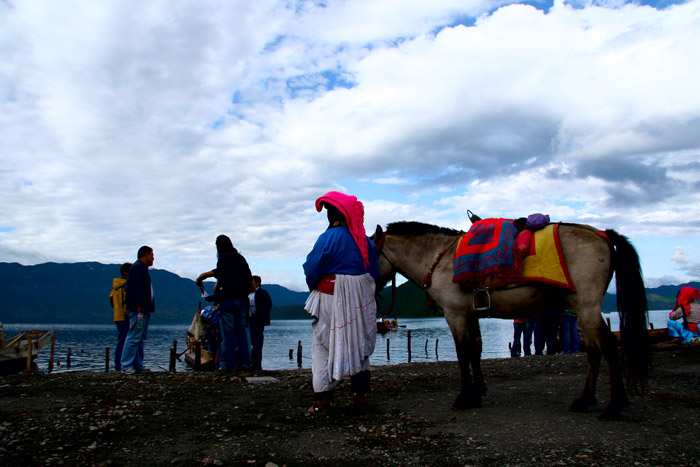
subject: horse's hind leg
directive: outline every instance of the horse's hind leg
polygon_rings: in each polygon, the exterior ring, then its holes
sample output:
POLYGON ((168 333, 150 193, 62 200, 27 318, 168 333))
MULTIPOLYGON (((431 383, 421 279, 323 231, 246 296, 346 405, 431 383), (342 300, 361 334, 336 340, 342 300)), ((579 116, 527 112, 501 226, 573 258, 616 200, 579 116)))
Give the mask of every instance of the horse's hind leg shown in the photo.
POLYGON ((629 404, 626 394, 624 386, 618 348, 618 342, 614 335, 609 331, 604 335, 603 353, 608 363, 610 383, 610 390, 611 398, 609 403, 603 410, 598 418, 605 420, 615 420, 619 419, 623 408, 629 404))
POLYGON ((593 345, 587 337, 586 342, 586 349, 588 364, 588 370, 586 379, 583 390, 580 396, 571 403, 568 410, 576 412, 586 412, 590 407, 596 403, 596 387, 599 371, 601 359, 601 353, 599 349, 593 345))

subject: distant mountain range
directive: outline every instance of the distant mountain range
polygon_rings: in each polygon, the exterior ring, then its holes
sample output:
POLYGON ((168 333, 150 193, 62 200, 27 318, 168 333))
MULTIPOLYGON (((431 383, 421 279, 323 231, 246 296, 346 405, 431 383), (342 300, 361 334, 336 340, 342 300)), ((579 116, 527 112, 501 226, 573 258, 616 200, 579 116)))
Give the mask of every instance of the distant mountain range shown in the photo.
MULTIPOLYGON (((46 263, 33 266, 25 266, 15 263, 0 263, 0 323, 109 323, 112 319, 112 311, 108 300, 113 278, 119 275, 119 265, 107 265, 95 262, 77 263, 46 263)), ((165 270, 150 269, 156 303, 156 314, 153 323, 168 324, 189 323, 202 298, 193 280, 178 276, 165 270)), ((272 319, 310 319, 303 307, 309 292, 296 292, 274 284, 262 284, 273 299, 272 319)), ((424 292, 417 285, 407 282, 397 288, 393 315, 399 318, 441 316, 440 310, 429 310, 424 292)), ((700 288, 700 282, 692 282, 687 284, 663 286, 646 290, 650 309, 672 309, 678 289, 683 285, 700 288)), ((387 313, 391 302, 391 291, 387 287, 380 296, 379 305, 381 315, 387 313)), ((616 311, 616 295, 607 294, 603 303, 603 311, 616 311)), ((210 293, 213 283, 205 282, 207 289, 210 293)))

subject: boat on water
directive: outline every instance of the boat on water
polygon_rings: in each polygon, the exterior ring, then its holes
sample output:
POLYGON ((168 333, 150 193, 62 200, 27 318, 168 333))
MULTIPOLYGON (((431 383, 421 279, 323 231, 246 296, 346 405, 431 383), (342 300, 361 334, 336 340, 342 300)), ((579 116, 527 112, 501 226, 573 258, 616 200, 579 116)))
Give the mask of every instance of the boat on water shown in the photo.
POLYGON ((195 314, 186 334, 186 338, 187 348, 184 352, 185 362, 194 369, 198 371, 210 371, 216 369, 217 362, 216 357, 216 352, 208 349, 216 349, 218 341, 218 333, 216 327, 206 321, 202 315, 201 305, 195 314))
POLYGON ((393 331, 397 331, 399 327, 397 320, 389 321, 383 318, 377 322, 377 332, 382 335, 388 332, 393 331))
POLYGON ((28 330, 14 337, 0 341, 0 375, 14 373, 27 369, 27 357, 31 355, 31 364, 35 365, 34 361, 43 347, 50 342, 55 332, 54 330, 28 330))

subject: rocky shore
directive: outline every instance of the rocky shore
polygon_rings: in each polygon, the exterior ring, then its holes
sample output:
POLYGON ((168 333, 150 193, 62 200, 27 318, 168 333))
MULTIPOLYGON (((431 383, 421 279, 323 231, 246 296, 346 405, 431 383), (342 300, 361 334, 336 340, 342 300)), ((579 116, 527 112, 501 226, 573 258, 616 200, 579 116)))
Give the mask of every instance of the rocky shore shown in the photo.
POLYGON ((700 465, 698 438, 700 431, 700 346, 689 346, 653 351, 648 392, 644 398, 633 397, 621 421, 603 422, 595 418, 608 397, 607 373, 601 370, 596 410, 583 414, 566 411, 583 386, 587 364, 584 354, 486 360, 483 365, 489 392, 481 409, 454 412, 450 407, 460 385, 457 362, 415 363, 373 368, 373 388, 369 413, 355 413, 348 384, 340 386, 330 416, 315 416, 304 413, 312 395, 310 370, 261 372, 248 378, 228 373, 148 373, 129 375, 114 373, 66 373, 50 375, 14 375, 0 378, 0 464, 18 466, 45 465, 243 465, 278 466, 323 465, 547 466, 558 465, 613 466, 650 465, 683 466, 700 465))

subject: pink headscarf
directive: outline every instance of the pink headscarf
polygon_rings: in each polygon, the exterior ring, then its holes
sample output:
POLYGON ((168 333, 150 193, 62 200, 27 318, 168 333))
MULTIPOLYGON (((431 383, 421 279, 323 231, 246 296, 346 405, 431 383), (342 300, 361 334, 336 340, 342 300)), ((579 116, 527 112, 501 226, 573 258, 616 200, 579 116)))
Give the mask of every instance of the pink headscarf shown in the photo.
POLYGON ((317 211, 321 212, 324 202, 332 205, 338 209, 345 217, 347 221, 349 230, 362 255, 363 261, 366 269, 369 265, 369 261, 367 251, 367 241, 364 226, 364 208, 362 203, 354 196, 334 191, 330 191, 316 200, 315 205, 317 211))

